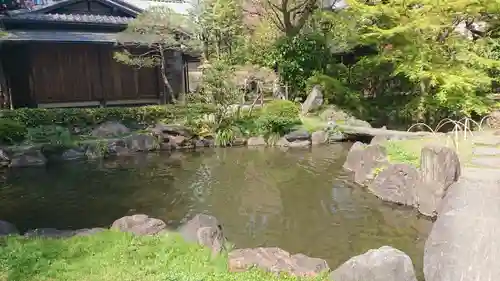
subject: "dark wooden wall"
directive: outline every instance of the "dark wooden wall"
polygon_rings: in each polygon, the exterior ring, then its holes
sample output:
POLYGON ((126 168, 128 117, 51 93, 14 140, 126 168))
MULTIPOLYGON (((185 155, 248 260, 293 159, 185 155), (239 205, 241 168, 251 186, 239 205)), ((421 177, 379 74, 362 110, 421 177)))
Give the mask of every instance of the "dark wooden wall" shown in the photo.
MULTIPOLYGON (((110 101, 124 100, 155 99, 160 100, 165 91, 159 68, 144 68, 138 69, 116 62, 113 57, 114 47, 110 45, 41 43, 40 44, 18 45, 19 51, 4 57, 5 70, 8 74, 9 85, 12 89, 12 93, 18 98, 14 100, 14 106, 35 106, 40 103, 62 103, 98 101, 104 104, 110 101)), ((168 69, 167 74, 176 93, 182 91, 184 82, 183 76, 182 61, 177 61, 180 56, 172 56, 176 58, 167 62, 168 69)), ((6 51, 12 52, 15 48, 6 51)))

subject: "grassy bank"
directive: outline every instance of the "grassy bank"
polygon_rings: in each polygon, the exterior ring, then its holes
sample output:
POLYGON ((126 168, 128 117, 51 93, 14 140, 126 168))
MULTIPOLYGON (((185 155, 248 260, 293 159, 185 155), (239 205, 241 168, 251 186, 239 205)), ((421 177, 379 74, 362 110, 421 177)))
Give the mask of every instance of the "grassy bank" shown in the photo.
POLYGON ((145 236, 140 237, 120 232, 107 231, 87 237, 74 237, 67 239, 29 239, 12 237, 0 239, 0 281, 139 281, 223 281, 228 280, 255 281, 274 280, 278 281, 297 280, 297 278, 282 276, 277 276, 257 270, 239 273, 228 273, 227 268, 227 259, 223 256, 212 258, 209 250, 193 244, 189 244, 174 234, 155 237, 145 236))
POLYGON ((436 134, 436 135, 428 137, 403 140, 388 141, 383 145, 386 147, 389 160, 392 163, 406 163, 414 165, 418 167, 420 166, 421 149, 428 145, 434 145, 445 146, 457 151, 460 159, 462 163, 466 163, 471 160, 473 143, 470 137, 469 138, 449 136, 451 135, 436 134))

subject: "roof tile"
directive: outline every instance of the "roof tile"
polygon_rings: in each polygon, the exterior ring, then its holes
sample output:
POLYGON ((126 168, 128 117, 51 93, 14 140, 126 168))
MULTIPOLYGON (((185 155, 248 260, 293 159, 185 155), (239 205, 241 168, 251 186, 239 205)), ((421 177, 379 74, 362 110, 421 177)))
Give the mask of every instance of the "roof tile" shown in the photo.
POLYGON ((13 16, 12 18, 26 20, 40 21, 67 22, 90 23, 98 23, 121 24, 128 24, 133 18, 129 17, 125 17, 102 15, 80 14, 45 14, 27 13, 13 16))

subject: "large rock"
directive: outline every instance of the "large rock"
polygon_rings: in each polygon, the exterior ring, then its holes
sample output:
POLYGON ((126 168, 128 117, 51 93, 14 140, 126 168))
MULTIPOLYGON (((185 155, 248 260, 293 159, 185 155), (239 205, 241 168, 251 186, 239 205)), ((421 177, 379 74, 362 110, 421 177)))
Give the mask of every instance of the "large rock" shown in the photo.
POLYGON ((222 226, 215 217, 208 215, 202 214, 198 214, 186 223, 179 228, 178 231, 185 240, 189 242, 193 242, 207 247, 211 249, 213 254, 218 254, 225 250, 226 243, 226 239, 223 233, 222 226))
POLYGON ((72 148, 64 151, 61 155, 61 159, 64 160, 70 161, 73 160, 78 160, 86 158, 85 151, 84 149, 80 148, 72 148))
POLYGON ((156 132, 161 133, 165 135, 176 136, 182 136, 188 139, 194 138, 195 134, 189 128, 182 125, 176 124, 168 124, 158 123, 152 130, 156 132))
POLYGON ((421 173, 421 181, 417 187, 417 205, 419 212, 427 216, 437 216, 437 210, 450 185, 457 181, 460 176, 461 171, 460 162, 457 153, 453 150, 447 147, 441 146, 427 146, 422 149, 421 156, 421 163, 420 167, 421 173))
POLYGON ((328 140, 328 134, 326 131, 320 130, 322 131, 316 131, 312 133, 311 138, 311 143, 312 145, 316 145, 325 144, 328 140))
POLYGON ((351 148, 347 156, 346 162, 344 163, 343 167, 349 171, 353 172, 355 182, 362 185, 367 183, 367 180, 373 179, 372 178, 376 169, 381 168, 388 165, 386 149, 382 146, 378 145, 371 145, 365 146, 357 141, 351 148))
POLYGON ((37 148, 32 147, 24 149, 15 152, 11 158, 10 167, 23 167, 38 166, 42 166, 46 164, 47 160, 43 153, 37 148))
POLYGON ((16 227, 12 224, 8 222, 0 220, 0 236, 11 235, 15 235, 19 234, 19 232, 16 227))
POLYGON ((153 151, 159 149, 159 142, 158 138, 152 135, 146 134, 133 134, 133 135, 126 137, 124 140, 128 149, 135 152, 140 151, 153 151))
POLYGON ((424 259, 424 273, 426 281, 453 281, 457 280, 464 281, 497 281, 500 276, 500 267, 498 263, 500 255, 500 200, 500 174, 498 169, 478 168, 465 168, 461 178, 450 187, 439 210, 439 215, 436 220, 425 244, 424 259))
POLYGON ((152 235, 157 234, 166 230, 167 226, 162 220, 151 218, 146 215, 142 214, 135 214, 137 215, 127 216, 123 217, 117 220, 112 224, 111 228, 126 232, 132 233, 138 235, 152 235))
POLYGON ((309 112, 319 108, 323 103, 323 96, 320 87, 321 86, 315 85, 312 89, 310 93, 302 105, 302 113, 305 114, 309 112))
POLYGON ((289 133, 284 136, 286 140, 290 142, 301 141, 305 141, 310 140, 311 136, 309 132, 305 130, 297 130, 289 133))
POLYGON ((312 258, 301 254, 291 255, 287 252, 279 248, 257 248, 253 249, 240 249, 234 250, 229 253, 229 270, 233 272, 238 272, 247 270, 254 266, 267 271, 275 273, 287 273, 296 276, 304 277, 307 276, 315 276, 325 271, 329 271, 329 267, 325 260, 317 258, 312 258))
POLYGON ((379 198, 385 201, 411 206, 415 206, 416 196, 416 187, 419 181, 419 172, 415 167, 405 164, 393 164, 386 168, 378 174, 373 182, 369 185, 368 189, 379 198))
POLYGON ((384 246, 378 249, 373 249, 361 255, 352 258, 331 273, 329 279, 333 281, 417 281, 412 261, 406 254, 401 251, 388 246, 384 246))
POLYGON ((91 132, 92 136, 102 138, 117 137, 126 134, 130 133, 130 129, 121 123, 119 122, 108 121, 106 122, 101 124, 91 132))
POLYGON ((0 167, 4 167, 9 165, 11 157, 10 158, 9 152, 5 149, 1 149, 0 147, 0 167))
POLYGON ((75 231, 69 230, 62 230, 51 228, 37 228, 39 229, 30 230, 25 233, 24 236, 28 238, 67 238, 71 237, 75 235, 75 231))
POLYGON ((265 146, 266 144, 266 140, 261 136, 257 136, 259 137, 252 137, 248 138, 247 142, 247 146, 265 146))

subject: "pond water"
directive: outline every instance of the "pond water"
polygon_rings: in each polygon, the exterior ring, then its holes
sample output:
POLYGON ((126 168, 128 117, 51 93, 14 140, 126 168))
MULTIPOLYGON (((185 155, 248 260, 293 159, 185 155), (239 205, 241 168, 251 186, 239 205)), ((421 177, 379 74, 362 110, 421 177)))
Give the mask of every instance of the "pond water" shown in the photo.
POLYGON ((212 214, 222 222, 227 238, 238 247, 278 246, 292 253, 300 252, 310 256, 324 258, 333 269, 353 256, 384 245, 396 247, 410 255, 420 276, 424 242, 430 227, 429 221, 418 218, 414 211, 384 203, 363 189, 350 184, 348 175, 341 168, 347 154, 348 144, 339 144, 307 150, 294 150, 234 148, 188 153, 164 154, 141 154, 125 158, 87 163, 67 163, 40 168, 5 171, 0 176, 3 183, 0 189, 0 219, 14 223, 21 231, 36 228, 76 229, 94 227, 107 227, 116 219, 128 214, 143 213, 162 219, 172 227, 176 227, 198 213, 212 214))

